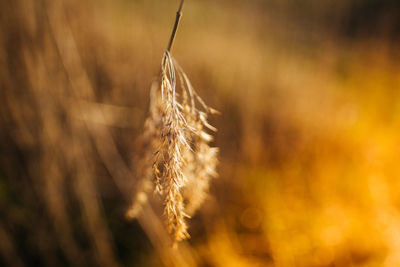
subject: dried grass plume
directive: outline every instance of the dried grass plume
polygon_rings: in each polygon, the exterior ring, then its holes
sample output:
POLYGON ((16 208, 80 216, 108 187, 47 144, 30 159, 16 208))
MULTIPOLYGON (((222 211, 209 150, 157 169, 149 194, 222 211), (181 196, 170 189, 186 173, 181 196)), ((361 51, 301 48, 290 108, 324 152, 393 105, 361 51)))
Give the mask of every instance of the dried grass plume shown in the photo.
POLYGON ((218 112, 207 106, 193 88, 187 76, 176 60, 169 53, 180 17, 183 0, 181 2, 168 47, 162 58, 160 77, 153 83, 150 94, 150 112, 144 126, 144 132, 140 140, 141 149, 143 153, 138 165, 137 174, 139 181, 136 192, 131 206, 127 213, 128 217, 133 218, 143 211, 143 205, 148 199, 149 193, 153 191, 162 196, 167 228, 173 239, 174 243, 189 238, 186 219, 198 209, 204 201, 208 191, 210 179, 217 176, 216 170, 218 149, 210 146, 213 137, 206 130, 216 131, 216 129, 207 122, 207 115, 218 112))

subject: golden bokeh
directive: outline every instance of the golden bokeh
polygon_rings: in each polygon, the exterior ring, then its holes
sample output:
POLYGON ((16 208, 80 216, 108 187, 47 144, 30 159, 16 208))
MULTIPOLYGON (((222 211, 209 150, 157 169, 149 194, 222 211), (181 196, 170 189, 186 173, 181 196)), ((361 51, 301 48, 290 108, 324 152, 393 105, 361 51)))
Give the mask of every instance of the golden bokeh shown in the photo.
POLYGON ((400 133, 400 56, 399 51, 400 6, 396 1, 238 0, 185 0, 183 15, 171 53, 178 60, 201 97, 221 114, 208 117, 217 130, 212 145, 220 148, 218 169, 219 177, 211 181, 210 192, 200 210, 187 221, 191 238, 173 248, 165 227, 161 199, 155 195, 143 207, 137 220, 128 220, 125 215, 138 184, 137 168, 142 157, 138 144, 148 110, 150 87, 160 68, 160 63, 169 38, 179 1, 139 0, 98 1, 56 0, 19 0, 0 2, 0 266, 349 266, 400 266, 400 133))

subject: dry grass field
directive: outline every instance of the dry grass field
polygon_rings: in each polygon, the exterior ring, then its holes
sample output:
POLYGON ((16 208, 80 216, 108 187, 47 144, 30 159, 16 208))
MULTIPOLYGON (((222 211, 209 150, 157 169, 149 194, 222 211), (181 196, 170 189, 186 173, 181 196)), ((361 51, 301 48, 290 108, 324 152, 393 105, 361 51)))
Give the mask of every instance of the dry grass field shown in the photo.
MULTIPOLYGON (((153 194, 153 180, 143 182, 143 166, 152 166, 155 152, 142 144, 149 115, 151 85, 158 77, 164 52, 167 46, 179 1, 139 0, 94 1, 60 0, 2 0, 0 4, 0 266, 330 266, 400 266, 400 70, 400 6, 397 1, 293 0, 185 0, 181 20, 171 53, 185 71, 197 93, 208 105, 222 114, 208 114, 207 120, 219 131, 206 130, 183 102, 184 117, 190 128, 182 120, 162 132, 164 145, 182 140, 171 136, 184 136, 195 127, 188 145, 210 154, 208 145, 219 148, 217 169, 218 177, 211 177, 216 160, 199 160, 204 166, 203 175, 208 182, 202 184, 193 176, 191 185, 183 193, 180 180, 171 185, 161 184, 161 189, 169 193, 175 187, 170 207, 163 195, 153 194), (194 211, 200 198, 204 203, 182 225, 174 212, 182 205, 194 211), (146 199, 133 219, 131 207, 140 189, 149 187, 146 199), (202 130, 215 137, 212 141, 203 142, 195 139, 202 130), (187 238, 186 229, 191 237, 172 246, 173 241, 187 238), (168 226, 178 229, 168 234, 168 226)), ((185 168, 174 161, 178 154, 165 145, 157 162, 164 176, 176 178, 170 171, 185 168)), ((175 145, 174 149, 191 153, 185 145, 175 145)), ((169 95, 168 75, 164 89, 169 95)))

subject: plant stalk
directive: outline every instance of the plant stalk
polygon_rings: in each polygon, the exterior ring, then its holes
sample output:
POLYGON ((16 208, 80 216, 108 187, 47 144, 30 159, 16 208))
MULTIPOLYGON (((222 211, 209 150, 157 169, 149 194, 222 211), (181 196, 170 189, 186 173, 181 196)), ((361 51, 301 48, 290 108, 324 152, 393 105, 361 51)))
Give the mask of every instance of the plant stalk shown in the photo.
POLYGON ((176 14, 176 17, 174 25, 170 38, 167 49, 168 52, 170 52, 172 46, 176 33, 180 20, 180 19, 182 15, 182 8, 184 1, 185 0, 181 0, 178 10, 176 14))

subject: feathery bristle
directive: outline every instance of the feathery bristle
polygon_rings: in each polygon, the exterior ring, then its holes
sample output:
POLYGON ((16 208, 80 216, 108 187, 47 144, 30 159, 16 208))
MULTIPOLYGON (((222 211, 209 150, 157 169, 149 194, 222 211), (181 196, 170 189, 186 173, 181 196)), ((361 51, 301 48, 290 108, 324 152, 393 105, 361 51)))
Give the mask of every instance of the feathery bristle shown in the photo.
POLYGON ((216 171, 218 149, 210 147, 208 143, 212 141, 212 136, 206 132, 205 128, 215 131, 217 130, 207 122, 207 113, 217 113, 214 109, 209 108, 194 90, 186 74, 173 57, 166 50, 162 60, 160 80, 157 87, 152 86, 151 95, 150 115, 145 124, 145 129, 142 140, 145 149, 139 175, 142 181, 133 200, 133 204, 127 214, 132 217, 137 215, 143 202, 147 200, 147 195, 149 191, 148 181, 154 178, 154 191, 162 195, 164 199, 164 213, 168 230, 173 238, 174 242, 189 238, 185 218, 194 213, 201 205, 207 194, 210 179, 217 176, 216 171), (196 102, 201 104, 202 110, 196 109, 196 102), (178 87, 176 80, 176 72, 180 81, 178 87), (176 93, 179 86, 181 90, 180 94, 176 93), (187 208, 183 203, 187 201, 187 208))

